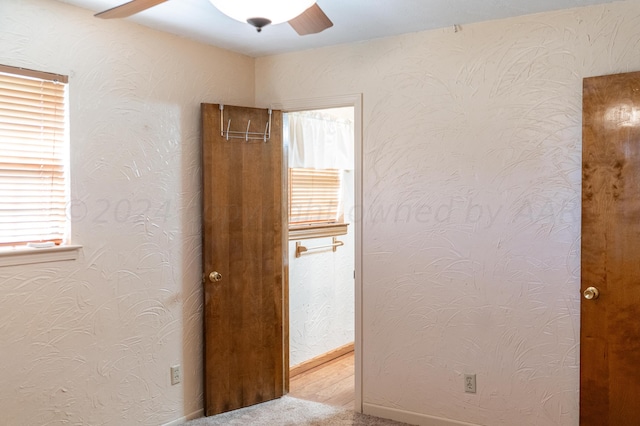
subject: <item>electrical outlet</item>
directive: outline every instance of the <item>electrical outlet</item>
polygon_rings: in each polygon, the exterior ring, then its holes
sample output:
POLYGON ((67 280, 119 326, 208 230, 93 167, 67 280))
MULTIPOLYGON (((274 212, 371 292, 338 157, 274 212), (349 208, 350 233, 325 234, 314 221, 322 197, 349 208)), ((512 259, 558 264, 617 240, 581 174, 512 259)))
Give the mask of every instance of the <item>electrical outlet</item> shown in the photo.
POLYGON ((466 393, 476 393, 476 374, 464 374, 464 388, 466 393))
POLYGON ((179 384, 181 381, 181 370, 180 365, 174 365, 176 366, 172 366, 170 370, 171 374, 171 384, 174 385, 179 384))

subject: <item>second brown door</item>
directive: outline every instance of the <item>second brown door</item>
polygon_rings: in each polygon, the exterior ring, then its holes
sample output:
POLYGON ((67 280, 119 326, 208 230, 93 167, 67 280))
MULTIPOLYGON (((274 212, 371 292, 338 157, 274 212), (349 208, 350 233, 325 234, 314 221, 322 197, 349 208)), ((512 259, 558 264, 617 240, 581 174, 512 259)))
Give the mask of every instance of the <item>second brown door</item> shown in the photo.
POLYGON ((640 426, 640 129, 640 73, 630 73, 585 79, 583 100, 582 227, 581 289, 583 293, 581 308, 581 355, 580 422, 581 426, 640 426))
POLYGON ((284 349, 283 192, 281 111, 273 111, 269 140, 223 137, 220 130, 245 131, 248 125, 251 133, 265 132, 269 116, 267 110, 225 106, 222 120, 219 105, 202 104, 203 158, 203 213, 204 323, 205 412, 208 416, 278 398, 284 394, 284 349))

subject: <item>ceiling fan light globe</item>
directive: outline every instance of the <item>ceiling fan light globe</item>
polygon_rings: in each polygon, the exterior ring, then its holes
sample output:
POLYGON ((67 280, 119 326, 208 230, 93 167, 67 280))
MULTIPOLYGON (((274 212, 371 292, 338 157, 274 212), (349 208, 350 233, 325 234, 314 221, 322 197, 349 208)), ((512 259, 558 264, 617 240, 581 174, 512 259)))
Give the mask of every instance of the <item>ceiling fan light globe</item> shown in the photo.
POLYGON ((255 18, 261 18, 268 19, 273 25, 286 22, 298 16, 314 4, 317 0, 209 0, 216 8, 226 15, 238 21, 245 23, 250 19, 255 18))

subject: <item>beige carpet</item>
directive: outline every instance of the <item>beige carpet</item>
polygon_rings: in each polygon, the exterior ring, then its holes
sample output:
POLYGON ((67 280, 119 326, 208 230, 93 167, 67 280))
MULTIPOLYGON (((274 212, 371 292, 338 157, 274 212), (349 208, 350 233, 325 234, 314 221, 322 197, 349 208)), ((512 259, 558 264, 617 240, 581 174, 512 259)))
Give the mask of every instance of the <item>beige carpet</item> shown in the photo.
POLYGON ((309 425, 315 426, 326 425, 335 425, 344 426, 348 425, 367 426, 397 426, 406 424, 365 415, 341 408, 285 396, 283 398, 215 416, 197 419, 187 422, 182 426, 207 426, 232 425, 278 426, 309 425))

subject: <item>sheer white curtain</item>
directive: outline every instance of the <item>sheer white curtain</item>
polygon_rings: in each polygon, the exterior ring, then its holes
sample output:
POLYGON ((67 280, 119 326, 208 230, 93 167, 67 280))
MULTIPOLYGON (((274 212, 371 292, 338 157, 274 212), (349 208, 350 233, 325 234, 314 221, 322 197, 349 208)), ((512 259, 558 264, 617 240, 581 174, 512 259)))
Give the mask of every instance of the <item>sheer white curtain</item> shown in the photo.
POLYGON ((304 168, 353 170, 354 164, 353 152, 354 138, 353 122, 349 120, 336 118, 320 111, 311 111, 307 112, 286 113, 285 128, 285 134, 288 138, 289 146, 289 168, 304 168))
POLYGON ((354 168, 354 127, 353 120, 343 118, 339 118, 332 114, 322 111, 308 111, 284 114, 284 138, 289 150, 289 168, 334 169, 340 170, 340 193, 338 199, 337 217, 335 219, 340 222, 345 221, 345 202, 346 192, 345 184, 352 181, 349 176, 354 168))

